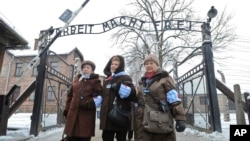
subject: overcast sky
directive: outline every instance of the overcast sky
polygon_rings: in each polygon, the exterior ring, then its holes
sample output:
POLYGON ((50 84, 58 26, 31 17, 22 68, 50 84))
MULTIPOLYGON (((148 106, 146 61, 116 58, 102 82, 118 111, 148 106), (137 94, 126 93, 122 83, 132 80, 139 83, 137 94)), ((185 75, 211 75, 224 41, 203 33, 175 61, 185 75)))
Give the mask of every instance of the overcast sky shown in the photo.
MULTIPOLYGON (((59 20, 59 16, 67 9, 74 11, 80 7, 80 5, 86 0, 16 0, 1 0, 0 9, 0 16, 5 18, 10 24, 14 28, 29 42, 29 46, 33 47, 35 38, 38 38, 40 30, 48 29, 50 26, 57 27, 61 27, 65 24, 59 20)), ((121 54, 118 49, 110 48, 111 44, 110 35, 112 34, 113 30, 108 32, 96 35, 75 35, 58 38, 50 48, 59 52, 73 49, 74 47, 78 47, 85 59, 89 59, 95 62, 97 66, 96 72, 101 74, 106 63, 111 56, 117 54, 121 54)), ((127 0, 90 0, 89 2, 72 22, 71 25, 82 24, 93 24, 102 23, 110 19, 120 15, 121 10, 126 8, 125 4, 129 1, 127 0)), ((250 31, 249 26, 246 20, 246 13, 249 13, 249 1, 244 1, 240 2, 233 0, 196 0, 197 10, 200 16, 204 15, 205 20, 207 12, 213 5, 220 12, 227 6, 228 11, 234 13, 234 23, 237 24, 237 31, 239 35, 248 36, 248 33, 243 31, 250 31)))

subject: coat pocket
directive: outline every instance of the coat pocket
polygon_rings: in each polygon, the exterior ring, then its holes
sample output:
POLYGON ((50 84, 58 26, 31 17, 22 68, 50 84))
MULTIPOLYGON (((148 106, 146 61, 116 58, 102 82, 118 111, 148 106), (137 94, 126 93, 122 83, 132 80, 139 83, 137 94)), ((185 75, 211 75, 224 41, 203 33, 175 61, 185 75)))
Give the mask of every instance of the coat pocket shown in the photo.
POLYGON ((148 105, 145 105, 144 109, 143 120, 143 126, 144 130, 149 131, 147 132, 158 133, 168 133, 173 131, 173 121, 171 115, 171 113, 169 112, 155 111, 157 110, 150 109, 148 105))

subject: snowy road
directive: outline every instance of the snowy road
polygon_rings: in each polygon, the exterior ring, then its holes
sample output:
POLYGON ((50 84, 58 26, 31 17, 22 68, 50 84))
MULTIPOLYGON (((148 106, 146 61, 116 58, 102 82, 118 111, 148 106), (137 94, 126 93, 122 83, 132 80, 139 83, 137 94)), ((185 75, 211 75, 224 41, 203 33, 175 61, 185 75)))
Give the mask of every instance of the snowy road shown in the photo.
MULTIPOLYGON (((210 136, 206 133, 202 134, 201 132, 197 131, 197 133, 193 131, 195 130, 188 128, 182 133, 177 133, 177 141, 226 141, 224 137, 224 140, 223 137, 217 137, 222 135, 220 134, 216 135, 216 133, 212 133, 210 136)), ((54 129, 54 132, 53 130, 42 133, 41 133, 36 137, 34 137, 26 141, 58 141, 60 140, 62 136, 63 128, 57 128, 59 129, 54 129)), ((99 119, 97 119, 96 129, 96 133, 95 137, 92 137, 91 141, 100 141, 102 140, 101 135, 102 131, 100 130, 99 129, 99 119)))

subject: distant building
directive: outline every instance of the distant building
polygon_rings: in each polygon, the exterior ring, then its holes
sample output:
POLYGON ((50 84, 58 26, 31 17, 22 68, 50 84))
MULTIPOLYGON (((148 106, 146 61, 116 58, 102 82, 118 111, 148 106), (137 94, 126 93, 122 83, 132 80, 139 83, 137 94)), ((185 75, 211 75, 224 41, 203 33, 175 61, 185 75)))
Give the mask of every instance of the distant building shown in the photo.
POLYGON ((27 48, 28 42, 15 30, 1 17, 0 18, 0 73, 1 71, 2 65, 5 52, 8 49, 18 49, 27 48))
MULTIPOLYGON (((186 83, 182 87, 182 89, 180 89, 180 92, 182 99, 185 110, 186 108, 187 113, 199 113, 199 112, 203 113, 207 112, 209 107, 208 106, 209 102, 206 85, 205 83, 205 79, 203 76, 202 80, 200 77, 199 78, 193 79, 193 80, 186 83), (200 82, 200 78, 201 80, 200 82)), ((224 94, 222 94, 218 89, 217 91, 218 105, 221 112, 223 112, 225 108, 224 98, 224 94)), ((233 112, 234 112, 235 108, 235 107, 234 103, 230 100, 226 101, 228 102, 229 110, 233 112)))
MULTIPOLYGON (((74 74, 75 61, 78 60, 80 65, 83 60, 83 56, 77 47, 72 50, 64 53, 57 54, 51 50, 47 58, 47 63, 46 67, 47 73, 45 74, 45 78, 43 94, 44 98, 43 103, 43 107, 44 112, 56 112, 58 105, 57 100, 61 104, 65 104, 66 95, 68 88, 71 84, 72 81, 66 81, 69 80, 73 80, 74 74), (55 77, 59 75, 61 77, 55 77)), ((22 71, 27 67, 29 62, 38 55, 38 50, 8 50, 5 54, 2 69, 0 76, 0 85, 3 87, 0 87, 0 93, 5 96, 11 88, 17 83, 20 88, 20 94, 35 80, 38 73, 37 71, 37 67, 31 68, 26 72, 22 71)), ((18 112, 32 112, 33 106, 33 102, 35 94, 35 90, 30 96, 21 106, 18 110, 18 112)), ((10 102, 13 104, 19 95, 13 95, 10 102)))

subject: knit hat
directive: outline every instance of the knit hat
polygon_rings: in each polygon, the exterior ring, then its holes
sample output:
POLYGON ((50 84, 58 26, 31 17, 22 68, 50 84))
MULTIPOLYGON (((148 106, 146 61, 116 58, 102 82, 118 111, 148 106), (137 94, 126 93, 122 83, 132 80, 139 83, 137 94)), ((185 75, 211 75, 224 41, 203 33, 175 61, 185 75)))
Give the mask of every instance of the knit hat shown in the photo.
POLYGON ((94 62, 90 61, 91 60, 87 60, 83 62, 81 66, 81 69, 83 69, 84 65, 88 64, 89 65, 91 66, 93 71, 95 71, 96 66, 95 66, 94 62))
POLYGON ((159 65, 159 60, 157 56, 153 54, 150 54, 145 58, 144 62, 144 66, 147 61, 152 61, 156 63, 158 67, 159 65))

